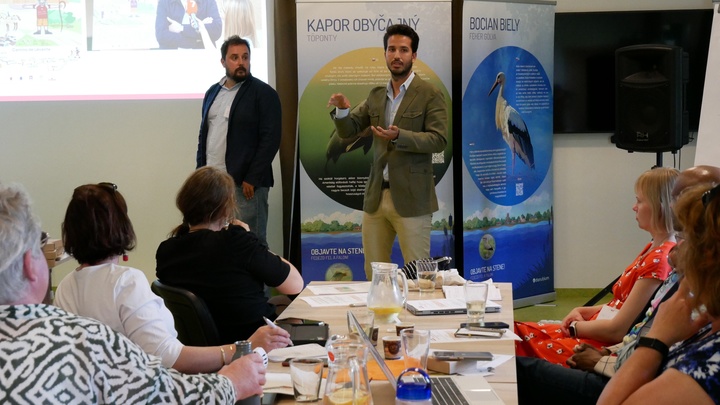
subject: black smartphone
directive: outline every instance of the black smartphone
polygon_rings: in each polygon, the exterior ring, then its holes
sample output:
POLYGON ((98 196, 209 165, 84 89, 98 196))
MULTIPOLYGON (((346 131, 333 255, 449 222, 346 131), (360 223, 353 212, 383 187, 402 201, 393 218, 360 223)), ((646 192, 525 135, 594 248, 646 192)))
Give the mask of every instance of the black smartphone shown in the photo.
POLYGON ((504 322, 486 322, 482 323, 461 323, 460 326, 462 328, 471 329, 475 328, 492 329, 509 329, 509 325, 504 322))
POLYGON ((466 360, 483 360, 488 361, 493 360, 493 356, 490 352, 468 351, 434 351, 434 357, 439 360, 453 361, 466 360))
POLYGON ((278 323, 278 326, 284 329, 290 333, 290 338, 294 345, 299 345, 312 343, 316 343, 322 346, 326 344, 329 334, 329 325, 323 322, 319 324, 292 324, 278 323))

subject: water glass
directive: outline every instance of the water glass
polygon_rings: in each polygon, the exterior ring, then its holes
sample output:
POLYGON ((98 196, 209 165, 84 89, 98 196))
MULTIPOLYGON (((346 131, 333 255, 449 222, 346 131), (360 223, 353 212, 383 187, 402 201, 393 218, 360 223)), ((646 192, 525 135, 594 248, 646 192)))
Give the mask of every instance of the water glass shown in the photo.
POLYGON ((314 402, 319 401, 319 393, 322 381, 323 367, 323 360, 319 358, 297 358, 290 361, 290 371, 294 395, 296 402, 314 402))
POLYGON ((468 321, 472 323, 481 323, 484 321, 485 311, 489 288, 489 284, 482 282, 477 282, 468 280, 464 287, 468 321))
POLYGON ((417 276, 417 283, 420 293, 429 292, 434 292, 438 269, 437 266, 437 262, 429 260, 420 260, 416 262, 417 276))
POLYGON ((401 331, 401 347, 403 352, 403 356, 406 369, 413 367, 422 368, 423 370, 427 370, 427 362, 430 345, 430 330, 410 329, 405 329, 401 331))
MULTIPOLYGON (((374 313, 372 310, 365 309, 352 312, 358 321, 363 330, 370 339, 372 339, 374 326, 374 313)), ((348 333, 358 333, 355 327, 348 316, 347 318, 348 326, 348 333)))

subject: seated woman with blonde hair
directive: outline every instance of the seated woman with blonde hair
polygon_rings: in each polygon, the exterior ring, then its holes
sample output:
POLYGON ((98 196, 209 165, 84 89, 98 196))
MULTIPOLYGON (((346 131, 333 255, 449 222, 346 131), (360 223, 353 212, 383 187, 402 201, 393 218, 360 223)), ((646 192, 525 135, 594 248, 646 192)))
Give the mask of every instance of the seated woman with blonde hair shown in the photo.
POLYGON ((581 343, 587 343, 598 348, 619 343, 650 300, 656 290, 672 270, 666 259, 670 250, 676 244, 670 205, 672 189, 679 174, 678 169, 659 167, 644 172, 635 183, 636 202, 633 207, 639 227, 649 233, 652 239, 629 266, 624 271, 613 287, 613 298, 608 304, 574 308, 559 324, 526 322, 515 322, 515 331, 523 340, 516 343, 516 355, 542 358, 552 363, 565 365, 569 357, 573 355, 573 348, 581 343))
POLYGON ((674 206, 677 220, 684 234, 684 242, 678 248, 678 266, 684 270, 684 277, 677 292, 659 307, 653 323, 647 334, 639 339, 634 352, 607 384, 598 401, 598 405, 631 404, 645 403, 652 404, 691 404, 696 405, 720 403, 720 292, 720 203, 720 186, 701 185, 685 191, 674 206))
MULTIPOLYGON (((170 367, 185 373, 203 373, 216 371, 231 361, 235 350, 234 340, 222 340, 228 344, 222 346, 202 347, 185 346, 178 340, 173 317, 161 298, 154 294, 144 273, 136 268, 120 265, 119 259, 135 247, 135 233, 127 212, 127 202, 112 182, 86 185, 75 188, 62 225, 62 237, 66 251, 76 259, 80 266, 61 281, 57 288, 54 304, 69 312, 98 320, 127 337, 147 353, 161 358, 163 366, 170 367)), ((286 346, 290 343, 289 334, 280 328, 265 326, 256 330, 249 338, 254 348, 260 346, 267 351, 286 346)), ((237 317, 242 318, 245 314, 238 312, 237 317)))
POLYGON ((275 305, 268 301, 264 290, 265 286, 274 287, 281 294, 295 295, 301 292, 304 286, 304 280, 296 268, 285 259, 271 252, 245 224, 235 218, 235 184, 233 179, 226 171, 210 166, 205 166, 192 173, 181 187, 176 198, 176 205, 182 214, 183 222, 173 230, 170 238, 161 243, 156 252, 156 276, 165 284, 189 290, 204 300, 217 325, 221 339, 232 341, 247 338, 256 329, 265 324, 263 317, 273 320, 277 317, 275 305))

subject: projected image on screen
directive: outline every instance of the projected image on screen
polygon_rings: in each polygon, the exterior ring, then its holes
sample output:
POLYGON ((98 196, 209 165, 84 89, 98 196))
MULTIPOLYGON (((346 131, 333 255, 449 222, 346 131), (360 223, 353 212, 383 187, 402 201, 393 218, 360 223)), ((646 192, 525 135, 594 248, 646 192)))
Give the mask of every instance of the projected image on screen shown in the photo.
POLYGON ((200 98, 211 84, 221 78, 224 71, 220 62, 220 46, 226 37, 237 34, 250 40, 253 46, 251 53, 251 73, 262 80, 267 81, 266 0, 0 0, 0 33, 0 101, 64 100, 95 99, 101 100, 134 99, 200 98))

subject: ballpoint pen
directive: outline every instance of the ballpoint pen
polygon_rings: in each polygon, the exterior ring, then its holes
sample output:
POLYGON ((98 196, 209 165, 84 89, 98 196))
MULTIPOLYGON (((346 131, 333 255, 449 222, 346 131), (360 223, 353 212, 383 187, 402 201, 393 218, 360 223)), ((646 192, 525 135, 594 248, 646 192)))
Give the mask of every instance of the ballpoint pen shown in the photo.
MULTIPOLYGON (((273 328, 278 328, 278 326, 273 322, 266 317, 263 316, 263 318, 266 324, 273 328)), ((294 346, 293 342, 290 340, 289 346, 294 346)))

